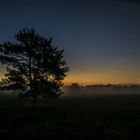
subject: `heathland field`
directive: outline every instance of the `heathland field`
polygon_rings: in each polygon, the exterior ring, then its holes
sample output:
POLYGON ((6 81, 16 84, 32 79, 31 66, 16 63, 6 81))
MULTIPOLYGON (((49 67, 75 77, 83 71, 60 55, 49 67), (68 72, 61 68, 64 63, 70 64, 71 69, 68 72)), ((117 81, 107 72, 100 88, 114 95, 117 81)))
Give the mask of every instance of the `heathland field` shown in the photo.
POLYGON ((30 99, 17 99, 19 97, 8 94, 0 94, 0 137, 5 137, 17 138, 21 139, 29 137, 36 138, 41 138, 45 137, 47 139, 57 138, 58 139, 67 139, 71 140, 73 139, 84 140, 82 139, 111 140, 140 139, 140 95, 121 95, 115 96, 109 95, 103 96, 81 97, 62 97, 57 100, 47 100, 39 99, 38 104, 33 106, 30 99))

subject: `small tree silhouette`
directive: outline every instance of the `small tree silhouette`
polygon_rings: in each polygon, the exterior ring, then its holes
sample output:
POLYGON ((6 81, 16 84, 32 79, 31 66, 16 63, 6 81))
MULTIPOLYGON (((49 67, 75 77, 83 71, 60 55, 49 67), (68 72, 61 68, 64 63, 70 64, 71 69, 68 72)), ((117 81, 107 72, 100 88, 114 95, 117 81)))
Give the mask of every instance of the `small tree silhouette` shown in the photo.
POLYGON ((40 95, 46 97, 57 97, 63 93, 61 89, 62 83, 62 81, 66 75, 66 73, 69 69, 63 57, 63 51, 65 50, 58 50, 58 48, 53 46, 52 43, 52 38, 48 39, 36 33, 34 29, 33 29, 24 28, 24 29, 19 31, 16 35, 15 37, 18 42, 17 43, 5 42, 1 44, 0 45, 0 63, 5 64, 7 67, 7 74, 5 74, 7 80, 9 84, 7 89, 19 89, 25 92, 23 92, 23 93, 32 97, 35 104, 38 95, 39 96, 40 95))
POLYGON ((73 88, 80 88, 80 85, 77 83, 72 83, 70 87, 73 88))

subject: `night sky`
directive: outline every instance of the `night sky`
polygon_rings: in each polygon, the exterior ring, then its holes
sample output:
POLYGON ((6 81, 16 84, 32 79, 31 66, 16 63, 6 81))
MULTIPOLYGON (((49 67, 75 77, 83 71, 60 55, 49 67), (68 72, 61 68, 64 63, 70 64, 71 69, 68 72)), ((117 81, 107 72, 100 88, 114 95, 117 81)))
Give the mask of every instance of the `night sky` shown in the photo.
MULTIPOLYGON (((77 82, 81 84, 106 84, 111 83, 115 84, 126 83, 140 83, 140 4, 139 0, 10 0, 1 0, 0 7, 0 42, 7 41, 14 41, 14 37, 17 32, 21 29, 25 27, 32 27, 39 33, 47 37, 53 37, 53 41, 54 45, 61 49, 62 47, 65 51, 64 56, 70 68, 67 78, 65 80, 65 84, 69 84, 73 82, 77 82)), ((1 77, 3 76, 4 70, 3 66, 0 64, 1 70, 1 77)))

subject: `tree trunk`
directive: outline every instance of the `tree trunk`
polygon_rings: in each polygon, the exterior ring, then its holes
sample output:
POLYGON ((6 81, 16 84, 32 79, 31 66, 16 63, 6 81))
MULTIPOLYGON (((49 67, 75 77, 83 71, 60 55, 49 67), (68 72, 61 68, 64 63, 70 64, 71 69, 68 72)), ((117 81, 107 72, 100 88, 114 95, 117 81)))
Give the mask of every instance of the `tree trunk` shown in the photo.
POLYGON ((37 100, 37 96, 35 92, 37 91, 34 91, 33 87, 33 85, 32 81, 33 83, 32 78, 32 56, 31 52, 32 53, 30 48, 29 61, 29 76, 30 88, 30 92, 33 100, 33 104, 36 104, 37 100))
POLYGON ((36 105, 37 103, 37 97, 35 92, 34 92, 32 97, 33 101, 33 105, 36 105))

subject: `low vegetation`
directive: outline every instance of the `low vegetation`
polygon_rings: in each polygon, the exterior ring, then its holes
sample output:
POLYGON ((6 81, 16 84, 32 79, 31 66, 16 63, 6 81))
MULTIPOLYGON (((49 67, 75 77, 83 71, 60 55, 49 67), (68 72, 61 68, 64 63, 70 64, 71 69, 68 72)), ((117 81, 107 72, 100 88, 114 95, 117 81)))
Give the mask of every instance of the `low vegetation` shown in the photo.
POLYGON ((89 138, 90 139, 95 139, 114 140, 135 139, 139 139, 140 121, 140 95, 128 95, 110 96, 112 95, 106 96, 96 96, 91 98, 87 97, 86 98, 62 97, 57 100, 53 100, 45 102, 45 100, 39 102, 38 106, 32 106, 29 99, 20 100, 15 96, 9 94, 7 98, 6 95, 1 95, 0 102, 0 137, 22 138, 26 137, 39 138, 45 137, 46 138, 68 139, 70 140, 75 138, 81 140, 89 138))

